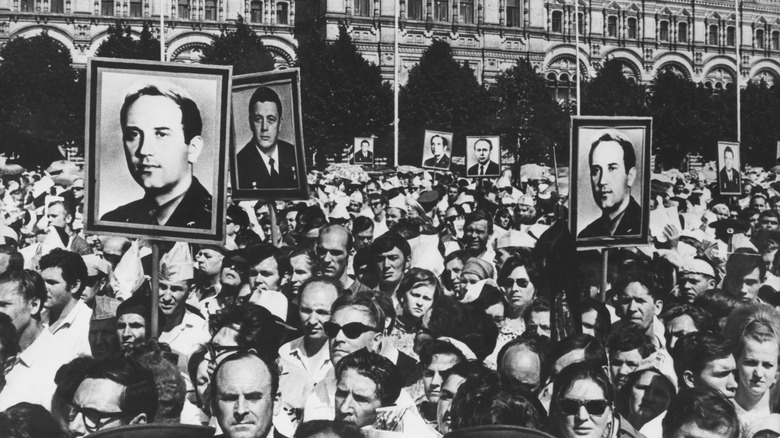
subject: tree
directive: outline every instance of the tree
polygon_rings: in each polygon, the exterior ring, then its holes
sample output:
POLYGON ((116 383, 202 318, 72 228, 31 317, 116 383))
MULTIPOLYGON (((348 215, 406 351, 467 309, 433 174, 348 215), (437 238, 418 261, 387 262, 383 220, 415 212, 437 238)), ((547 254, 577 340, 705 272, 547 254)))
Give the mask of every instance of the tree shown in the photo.
POLYGON ((399 153, 400 164, 408 164, 419 165, 422 161, 424 130, 438 130, 454 133, 451 154, 463 156, 465 152, 465 136, 470 135, 491 134, 487 115, 492 113, 486 91, 478 82, 473 70, 467 65, 461 65, 454 59, 451 47, 445 41, 435 40, 423 53, 419 63, 410 70, 407 83, 400 91, 400 144, 403 149, 399 153))
POLYGON ((203 49, 202 64, 233 65, 233 74, 238 75, 275 70, 275 59, 263 44, 262 39, 245 21, 240 14, 235 22, 237 30, 224 32, 203 49))
POLYGON ((4 60, 0 65, 0 152, 20 154, 21 165, 34 166, 47 166, 53 160, 61 158, 57 146, 69 143, 83 145, 85 91, 83 82, 71 67, 72 60, 68 49, 45 33, 29 38, 14 38, 0 50, 0 55, 4 60))
POLYGON ((148 23, 144 22, 139 40, 134 39, 132 36, 131 28, 118 23, 114 26, 110 26, 108 31, 109 37, 100 45, 96 51, 96 56, 105 57, 129 59, 160 60, 160 51, 159 40, 153 37, 148 23))
POLYGON ((584 85, 581 114, 586 115, 625 116, 640 116, 646 114, 645 102, 646 98, 646 90, 644 85, 634 83, 628 80, 623 73, 623 63, 616 59, 610 59, 603 64, 593 79, 584 85))
POLYGON ((741 151, 741 160, 755 165, 765 165, 776 162, 777 143, 780 139, 780 101, 780 87, 776 86, 770 89, 765 81, 759 82, 749 82, 746 88, 742 90, 741 139, 742 144, 741 151))
POLYGON ((297 55, 301 76, 302 98, 305 143, 309 152, 317 151, 318 162, 327 157, 338 158, 345 146, 352 144, 354 137, 375 135, 380 138, 375 143, 375 156, 387 156, 389 152, 387 135, 392 132, 392 92, 389 84, 383 82, 380 67, 368 62, 358 51, 346 29, 341 26, 339 39, 328 45, 317 32, 301 43, 297 55))
POLYGON ((499 74, 494 85, 489 88, 490 96, 496 107, 493 127, 501 136, 502 150, 514 157, 516 163, 541 163, 549 165, 553 164, 552 152, 555 147, 559 164, 568 160, 568 112, 561 107, 548 91, 544 78, 535 72, 531 64, 525 59, 520 59, 515 66, 499 74))

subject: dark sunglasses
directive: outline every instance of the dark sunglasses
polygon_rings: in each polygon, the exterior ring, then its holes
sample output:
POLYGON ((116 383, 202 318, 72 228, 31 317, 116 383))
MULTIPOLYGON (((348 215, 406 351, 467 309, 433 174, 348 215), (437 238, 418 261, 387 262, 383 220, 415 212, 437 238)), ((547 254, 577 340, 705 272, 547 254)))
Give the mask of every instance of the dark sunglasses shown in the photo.
POLYGON ((349 339, 355 339, 367 332, 372 331, 379 331, 375 328, 358 322, 349 323, 342 326, 329 321, 323 324, 324 332, 329 338, 333 338, 337 336, 339 332, 343 331, 345 336, 349 339))
POLYGON ((577 415, 581 406, 585 407, 587 412, 591 415, 603 415, 609 405, 609 402, 605 400, 578 400, 565 398, 560 400, 558 404, 560 412, 565 415, 577 415))
POLYGON ((507 279, 503 280, 503 283, 505 287, 510 288, 514 285, 516 284, 518 286, 522 288, 527 288, 530 284, 530 280, 525 278, 520 278, 516 279, 507 279))
POLYGON ((73 422, 79 414, 81 414, 83 423, 87 431, 91 433, 99 430, 106 425, 116 420, 124 418, 128 416, 125 412, 105 412, 90 408, 83 408, 71 402, 65 402, 65 417, 69 422, 73 422))

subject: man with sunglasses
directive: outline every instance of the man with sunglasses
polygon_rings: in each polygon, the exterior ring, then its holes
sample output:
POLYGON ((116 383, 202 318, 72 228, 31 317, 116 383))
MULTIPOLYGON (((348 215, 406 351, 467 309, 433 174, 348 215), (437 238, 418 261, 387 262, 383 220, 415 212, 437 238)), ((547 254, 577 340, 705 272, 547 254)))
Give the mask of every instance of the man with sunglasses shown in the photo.
POLYGON ((373 215, 374 226, 373 233, 373 239, 375 239, 389 230, 386 221, 386 209, 388 206, 388 201, 386 196, 380 193, 372 193, 368 195, 368 203, 373 215))
POLYGON ((158 399, 152 372, 130 358, 109 358, 95 363, 86 370, 84 378, 77 388, 70 403, 66 404, 65 419, 68 423, 68 429, 71 438, 86 436, 96 432, 126 425, 153 422, 158 409, 158 399))

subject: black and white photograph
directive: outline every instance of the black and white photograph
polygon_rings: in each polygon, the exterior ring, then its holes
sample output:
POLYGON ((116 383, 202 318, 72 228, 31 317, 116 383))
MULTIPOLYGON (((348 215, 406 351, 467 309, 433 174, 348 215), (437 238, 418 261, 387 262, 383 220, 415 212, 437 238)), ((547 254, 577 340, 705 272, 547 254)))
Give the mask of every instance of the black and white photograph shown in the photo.
POLYGON ((88 115, 86 163, 87 180, 85 229, 94 232, 107 232, 175 240, 220 241, 224 239, 224 215, 227 145, 230 68, 215 66, 176 65, 148 62, 90 59, 88 67, 88 115))
POLYGON ((374 162, 374 137, 355 137, 354 142, 354 155, 353 160, 354 164, 359 164, 372 165, 374 162))
POLYGON ((742 194, 742 186, 741 161, 740 144, 735 142, 717 142, 717 166, 718 170, 717 175, 719 193, 722 195, 730 195, 737 196, 742 194))
POLYGON ((466 176, 476 178, 496 178, 500 176, 501 172, 501 161, 500 136, 478 136, 476 137, 467 137, 466 142, 466 176))
POLYGON ((452 143, 453 133, 426 130, 424 138, 422 167, 427 169, 438 170, 449 170, 452 158, 452 143))
POLYGON ((572 118, 571 137, 571 179, 573 184, 570 194, 570 221, 572 234, 576 235, 576 242, 579 247, 606 247, 635 245, 648 242, 649 216, 650 160, 652 124, 651 118, 591 117, 576 117, 572 118))
POLYGON ((300 76, 297 68, 288 70, 237 76, 233 79, 233 151, 231 158, 233 197, 237 199, 306 199, 308 195, 306 172, 306 159, 303 138, 300 98, 300 76))

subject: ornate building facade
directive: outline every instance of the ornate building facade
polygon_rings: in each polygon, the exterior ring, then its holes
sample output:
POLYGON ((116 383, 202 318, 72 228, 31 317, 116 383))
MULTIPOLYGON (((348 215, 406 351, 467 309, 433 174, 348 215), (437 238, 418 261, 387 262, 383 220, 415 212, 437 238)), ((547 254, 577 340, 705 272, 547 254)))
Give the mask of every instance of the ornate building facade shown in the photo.
MULTIPOLYGON (((740 23, 736 22, 735 2, 715 0, 635 0, 578 0, 581 65, 576 69, 575 34, 575 0, 399 0, 400 25, 398 30, 400 81, 405 82, 408 71, 417 62, 426 46, 436 38, 450 42, 457 60, 469 63, 481 80, 490 81, 501 71, 513 65, 518 57, 527 58, 559 93, 571 93, 578 69, 583 78, 592 78, 601 62, 613 58, 621 60, 626 76, 633 80, 648 83, 659 71, 667 69, 717 90, 733 86, 739 73, 743 86, 746 81, 763 79, 771 83, 780 80, 780 3, 766 0, 740 0, 740 23), (736 59, 737 28, 741 36, 739 64, 736 59)), ((313 24, 331 40, 337 38, 339 22, 345 24, 366 58, 382 66, 385 77, 391 80, 396 62, 394 58, 394 3, 387 0, 312 0, 310 7, 297 19, 313 24)))
POLYGON ((84 65, 106 38, 109 26, 119 22, 129 26, 135 34, 139 34, 145 22, 149 23, 155 34, 159 38, 160 9, 164 9, 166 60, 181 62, 198 62, 203 48, 216 36, 231 26, 238 15, 242 15, 263 38, 264 43, 275 57, 278 67, 294 64, 297 43, 294 34, 295 2, 291 0, 0 0, 0 45, 17 36, 33 36, 45 31, 70 51, 75 65, 84 65))

